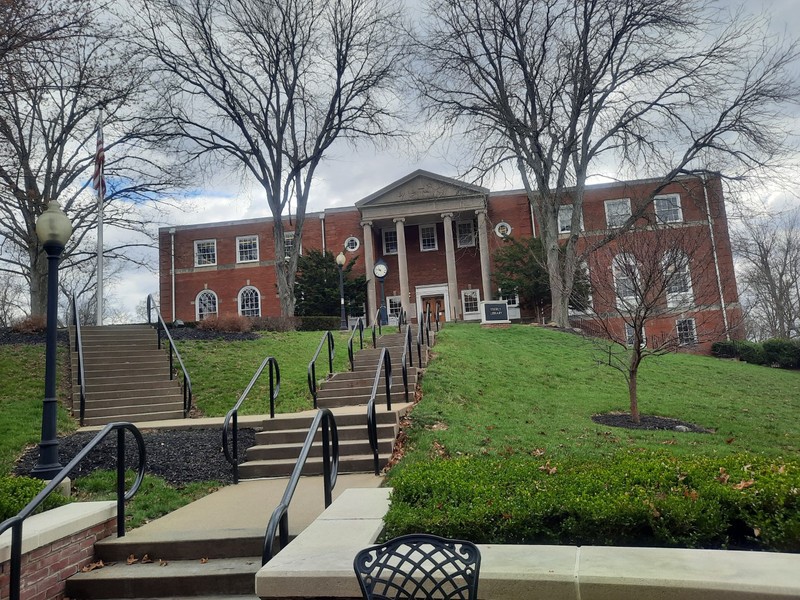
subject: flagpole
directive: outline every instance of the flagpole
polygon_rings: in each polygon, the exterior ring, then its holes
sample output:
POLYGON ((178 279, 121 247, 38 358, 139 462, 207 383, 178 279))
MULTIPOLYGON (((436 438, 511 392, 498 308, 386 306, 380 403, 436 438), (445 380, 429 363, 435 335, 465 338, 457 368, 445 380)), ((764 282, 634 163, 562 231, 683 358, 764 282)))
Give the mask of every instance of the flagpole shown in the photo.
POLYGON ((103 325, 103 231, 103 205, 106 187, 104 176, 104 163, 105 159, 104 150, 103 127, 103 112, 101 108, 98 118, 97 131, 97 139, 95 161, 95 167, 93 177, 93 185, 97 191, 98 201, 97 259, 97 279, 96 302, 97 311, 96 320, 96 324, 99 326, 103 325))

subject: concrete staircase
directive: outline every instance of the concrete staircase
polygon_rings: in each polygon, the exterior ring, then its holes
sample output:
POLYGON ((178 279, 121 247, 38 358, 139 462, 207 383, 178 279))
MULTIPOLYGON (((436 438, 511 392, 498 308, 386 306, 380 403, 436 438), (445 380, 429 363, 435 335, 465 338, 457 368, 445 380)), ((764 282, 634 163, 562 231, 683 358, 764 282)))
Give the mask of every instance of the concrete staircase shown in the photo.
MULTIPOLYGON (((183 398, 179 379, 170 380, 169 357, 166 350, 157 348, 157 337, 153 328, 148 325, 114 325, 98 327, 88 326, 81 328, 85 379, 84 383, 86 399, 84 425, 102 425, 115 421, 142 422, 183 418, 183 398)), ((74 342, 74 330, 70 329, 73 394, 73 414, 78 416, 80 411, 80 393, 78 385, 78 358, 74 342)))

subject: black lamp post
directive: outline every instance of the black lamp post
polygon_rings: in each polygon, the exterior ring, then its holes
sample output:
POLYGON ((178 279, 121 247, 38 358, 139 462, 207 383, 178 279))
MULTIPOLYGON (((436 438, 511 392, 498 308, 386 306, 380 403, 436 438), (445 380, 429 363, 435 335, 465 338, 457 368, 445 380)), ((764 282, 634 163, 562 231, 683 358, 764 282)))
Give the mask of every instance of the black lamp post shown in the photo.
POLYGON ((339 289, 340 295, 341 317, 340 330, 348 330, 345 306, 343 273, 343 268, 346 262, 346 258, 342 251, 336 256, 336 263, 338 267, 339 275, 339 289))
POLYGON ((62 468, 58 455, 58 441, 56 435, 57 413, 56 380, 58 284, 58 275, 59 259, 72 232, 72 225, 56 201, 50 201, 47 209, 38 219, 36 225, 36 233, 46 252, 48 261, 48 279, 45 382, 45 397, 43 402, 42 425, 42 433, 39 458, 31 473, 33 476, 48 480, 56 476, 62 468))

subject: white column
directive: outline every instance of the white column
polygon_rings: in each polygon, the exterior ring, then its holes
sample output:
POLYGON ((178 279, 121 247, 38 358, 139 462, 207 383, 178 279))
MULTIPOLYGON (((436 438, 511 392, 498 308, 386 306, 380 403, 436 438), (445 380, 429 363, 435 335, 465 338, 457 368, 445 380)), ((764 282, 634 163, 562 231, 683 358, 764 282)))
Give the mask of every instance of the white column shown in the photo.
POLYGON ((482 279, 483 300, 492 300, 491 288, 490 267, 486 209, 476 211, 478 219, 478 230, 480 254, 481 277, 482 279))
POLYGON ((377 302, 376 283, 373 271, 375 261, 374 257, 373 230, 371 221, 362 221, 361 225, 363 229, 364 250, 367 285, 367 325, 371 325, 379 306, 377 302))
POLYGON ((405 218, 395 218, 394 221, 396 226, 398 250, 398 271, 400 287, 401 303, 403 308, 408 316, 411 318, 409 300, 409 289, 408 274, 407 257, 404 227, 405 218))
POLYGON ((455 320, 459 320, 461 315, 461 306, 458 287, 455 257, 455 251, 453 239, 453 213, 445 213, 441 215, 444 221, 444 231, 446 258, 447 277, 448 289, 448 297, 446 301, 451 312, 451 318, 455 320))

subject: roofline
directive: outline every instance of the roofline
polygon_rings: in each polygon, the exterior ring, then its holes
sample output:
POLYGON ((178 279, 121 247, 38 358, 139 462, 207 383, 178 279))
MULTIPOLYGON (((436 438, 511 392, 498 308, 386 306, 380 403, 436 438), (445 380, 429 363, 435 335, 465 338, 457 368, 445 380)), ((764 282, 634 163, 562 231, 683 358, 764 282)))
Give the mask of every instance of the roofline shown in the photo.
POLYGON ((421 169, 418 169, 400 179, 395 181, 365 197, 355 203, 355 207, 360 209, 364 205, 377 198, 384 195, 393 190, 418 177, 422 176, 447 184, 469 189, 477 193, 486 195, 490 193, 489 189, 471 184, 452 178, 444 176, 421 169))

